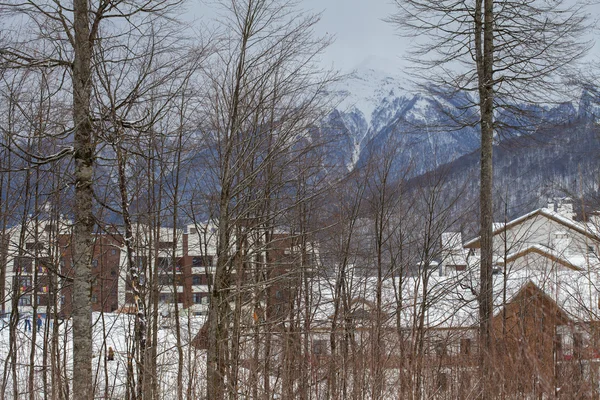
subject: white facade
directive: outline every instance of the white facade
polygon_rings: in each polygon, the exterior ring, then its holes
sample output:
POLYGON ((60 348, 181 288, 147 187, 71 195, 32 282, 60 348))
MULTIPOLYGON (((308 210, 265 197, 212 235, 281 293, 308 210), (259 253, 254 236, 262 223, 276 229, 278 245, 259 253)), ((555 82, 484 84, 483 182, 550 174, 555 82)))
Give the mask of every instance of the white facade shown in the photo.
MULTIPOLYGON (((58 280, 50 282, 49 271, 60 271, 62 255, 58 240, 59 235, 68 235, 71 228, 71 221, 63 218, 57 221, 45 220, 30 220, 24 225, 17 225, 7 231, 5 288, 2 300, 2 310, 6 313, 12 312, 14 301, 16 301, 19 312, 32 314, 36 305, 36 312, 42 314, 47 313, 48 294, 53 286, 58 286, 58 280)), ((57 296, 57 307, 60 308, 60 296, 57 296)))
MULTIPOLYGON (((561 202, 562 214, 549 208, 541 208, 507 223, 497 226, 494 232, 493 246, 495 265, 509 269, 535 268, 540 269, 554 268, 576 270, 597 269, 600 264, 600 238, 593 226, 568 218, 574 216, 572 209, 561 202)), ((465 248, 469 249, 474 256, 470 262, 478 263, 479 237, 465 243, 465 248)))

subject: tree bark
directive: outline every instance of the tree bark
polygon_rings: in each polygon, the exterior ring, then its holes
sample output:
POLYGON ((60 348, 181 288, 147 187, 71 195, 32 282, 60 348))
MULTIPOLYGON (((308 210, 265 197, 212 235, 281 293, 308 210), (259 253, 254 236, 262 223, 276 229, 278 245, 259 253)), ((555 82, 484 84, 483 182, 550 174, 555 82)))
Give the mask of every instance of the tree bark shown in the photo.
POLYGON ((493 40, 493 0, 478 0, 475 18, 475 31, 477 68, 481 125, 480 193, 480 229, 481 245, 479 305, 480 327, 479 337, 480 345, 480 360, 482 391, 480 396, 485 396, 490 379, 493 356, 491 323, 493 312, 493 283, 492 279, 493 245, 493 201, 492 196, 493 174, 492 163, 493 159, 494 109, 493 57, 494 53, 493 40))
POLYGON ((75 196, 73 250, 74 279, 73 284, 73 396, 77 399, 93 399, 92 370, 91 266, 92 234, 94 223, 92 204, 93 189, 92 185, 94 149, 92 137, 92 122, 90 116, 91 84, 91 59, 92 47, 89 22, 89 6, 87 0, 74 0, 74 34, 75 42, 73 68, 74 159, 75 167, 75 196))

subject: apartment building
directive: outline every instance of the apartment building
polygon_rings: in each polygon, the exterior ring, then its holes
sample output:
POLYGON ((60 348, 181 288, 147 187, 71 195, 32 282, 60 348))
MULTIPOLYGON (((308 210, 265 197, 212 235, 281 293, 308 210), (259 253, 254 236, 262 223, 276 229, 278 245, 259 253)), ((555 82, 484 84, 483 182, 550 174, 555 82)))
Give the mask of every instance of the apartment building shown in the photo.
MULTIPOLYGON (((129 258, 139 273, 144 295, 151 302, 151 294, 155 294, 160 308, 167 312, 171 311, 175 302, 183 309, 195 314, 207 313, 208 295, 216 260, 216 240, 214 227, 190 225, 185 230, 161 227, 155 229, 147 225, 137 224, 133 228, 130 258, 122 227, 106 227, 102 232, 95 234, 93 254, 91 261, 93 284, 91 299, 94 311, 114 312, 130 310, 133 299, 129 275, 129 258)), ((73 253, 71 244, 72 224, 66 217, 56 221, 47 219, 32 219, 7 231, 0 242, 0 260, 3 266, 0 277, 0 305, 2 313, 9 313, 16 308, 22 313, 52 314, 57 313, 68 317, 75 306, 72 302, 73 253)))

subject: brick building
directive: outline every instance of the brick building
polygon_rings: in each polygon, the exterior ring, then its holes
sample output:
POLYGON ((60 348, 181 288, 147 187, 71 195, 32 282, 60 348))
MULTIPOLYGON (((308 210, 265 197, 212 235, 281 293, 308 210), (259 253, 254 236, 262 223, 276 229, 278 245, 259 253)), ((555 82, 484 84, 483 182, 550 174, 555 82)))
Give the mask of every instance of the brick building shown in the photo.
MULTIPOLYGON (((69 315, 72 310, 72 295, 73 257, 71 245, 71 222, 65 218, 59 221, 41 220, 31 220, 24 226, 15 226, 5 233, 1 252, 2 269, 0 291, 0 304, 2 313, 9 313, 16 307, 23 313, 54 314, 69 315)), ((134 225, 133 253, 132 259, 141 274, 145 297, 150 301, 157 301, 160 307, 168 312, 176 300, 180 307, 196 314, 206 313, 208 305, 208 292, 216 259, 214 229, 206 226, 201 227, 189 226, 187 230, 167 228, 152 229, 145 225, 134 225), (151 292, 156 294, 156 299, 150 299, 151 292)), ((121 229, 110 228, 94 236, 94 246, 91 264, 94 283, 91 297, 93 310, 106 312, 125 311, 133 301, 129 280, 127 251, 121 229)))

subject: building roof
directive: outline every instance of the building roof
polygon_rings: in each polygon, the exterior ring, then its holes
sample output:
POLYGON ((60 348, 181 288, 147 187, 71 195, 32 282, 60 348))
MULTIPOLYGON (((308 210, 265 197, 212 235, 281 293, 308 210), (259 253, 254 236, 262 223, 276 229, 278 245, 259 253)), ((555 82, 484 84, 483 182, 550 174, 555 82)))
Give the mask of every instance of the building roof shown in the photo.
MULTIPOLYGON (((513 227, 538 216, 543 216, 581 234, 596 241, 600 242, 600 236, 585 225, 564 216, 547 208, 540 208, 515 219, 505 224, 498 224, 493 231, 493 235, 499 234, 513 227)), ((480 248, 480 237, 478 236, 465 243, 464 248, 480 248)))
POLYGON ((564 257, 564 253, 558 252, 543 245, 539 244, 533 244, 518 251, 508 254, 505 260, 499 261, 499 264, 504 264, 515 261, 523 257, 533 253, 538 254, 554 262, 573 270, 579 271, 583 270, 582 266, 577 265, 573 259, 564 257))

